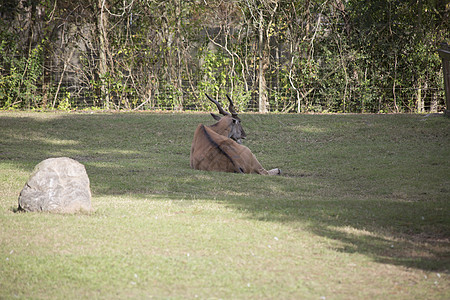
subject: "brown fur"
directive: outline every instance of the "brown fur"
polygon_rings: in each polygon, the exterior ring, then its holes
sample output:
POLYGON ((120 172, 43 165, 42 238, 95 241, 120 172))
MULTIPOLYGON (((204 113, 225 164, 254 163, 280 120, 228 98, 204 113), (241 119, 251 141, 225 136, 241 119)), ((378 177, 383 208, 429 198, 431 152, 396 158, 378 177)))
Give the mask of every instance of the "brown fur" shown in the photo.
POLYGON ((230 123, 232 120, 232 116, 224 116, 215 124, 209 127, 199 124, 195 132, 191 148, 190 161, 191 167, 198 170, 217 171, 243 173, 254 173, 264 175, 276 175, 280 174, 280 169, 275 169, 268 171, 263 168, 249 148, 240 144, 228 137, 230 133, 230 123))

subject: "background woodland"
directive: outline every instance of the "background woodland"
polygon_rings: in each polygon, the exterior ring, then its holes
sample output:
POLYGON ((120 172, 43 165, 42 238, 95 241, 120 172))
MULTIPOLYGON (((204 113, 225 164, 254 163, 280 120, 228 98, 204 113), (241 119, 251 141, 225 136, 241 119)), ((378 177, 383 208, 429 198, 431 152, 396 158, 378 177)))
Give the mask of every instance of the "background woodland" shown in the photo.
POLYGON ((441 62, 437 50, 442 42, 450 43, 450 5, 444 0, 300 0, 294 1, 272 0, 167 0, 76 0, 72 1, 50 0, 3 0, 0 6, 0 109, 57 109, 66 110, 86 108, 121 109, 206 110, 211 108, 203 93, 224 100, 226 94, 231 95, 240 111, 279 112, 412 112, 439 111, 443 109, 444 95, 441 62))

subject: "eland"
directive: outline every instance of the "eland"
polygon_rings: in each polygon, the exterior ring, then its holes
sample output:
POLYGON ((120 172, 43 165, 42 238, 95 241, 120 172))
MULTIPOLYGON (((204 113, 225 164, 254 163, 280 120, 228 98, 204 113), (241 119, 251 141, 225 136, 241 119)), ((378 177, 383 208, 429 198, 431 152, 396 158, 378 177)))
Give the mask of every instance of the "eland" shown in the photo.
POLYGON ((242 144, 242 140, 246 138, 246 134, 242 127, 240 118, 235 110, 234 105, 230 97, 226 95, 230 103, 228 113, 224 110, 218 101, 205 94, 209 100, 213 102, 217 107, 222 117, 213 113, 210 114, 217 122, 210 126, 199 124, 194 134, 190 155, 190 166, 194 169, 198 170, 215 171, 268 175, 277 175, 281 174, 281 170, 277 168, 270 170, 264 169, 250 149, 242 144))

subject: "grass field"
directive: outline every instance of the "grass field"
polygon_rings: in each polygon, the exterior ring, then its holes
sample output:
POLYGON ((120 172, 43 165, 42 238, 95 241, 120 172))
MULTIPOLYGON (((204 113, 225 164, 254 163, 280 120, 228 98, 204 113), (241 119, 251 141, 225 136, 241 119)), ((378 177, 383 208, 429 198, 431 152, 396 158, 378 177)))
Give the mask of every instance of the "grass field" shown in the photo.
POLYGON ((213 124, 212 118, 206 114, 104 113, 51 113, 1 112, 0 118, 0 299, 72 299, 76 298, 117 299, 450 299, 450 119, 441 116, 405 115, 273 115, 243 114, 241 118, 248 137, 245 142, 266 169, 280 167, 284 175, 276 177, 195 171, 189 168, 189 152, 193 133, 198 123, 213 124), (91 182, 93 212, 65 215, 16 212, 18 195, 35 165, 47 157, 70 156, 85 165, 91 182))

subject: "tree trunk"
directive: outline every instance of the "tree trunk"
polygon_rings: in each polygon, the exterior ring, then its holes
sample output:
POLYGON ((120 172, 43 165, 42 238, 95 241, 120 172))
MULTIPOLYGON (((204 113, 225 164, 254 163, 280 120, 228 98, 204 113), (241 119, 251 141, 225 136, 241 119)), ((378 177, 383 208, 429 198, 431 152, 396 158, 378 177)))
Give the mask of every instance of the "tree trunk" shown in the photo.
POLYGON ((264 113, 268 112, 268 103, 267 88, 265 76, 265 69, 267 68, 268 64, 266 55, 268 55, 265 50, 264 39, 263 16, 262 12, 260 12, 259 29, 259 67, 258 80, 259 84, 258 88, 259 96, 259 112, 264 113))
POLYGON ((105 10, 106 0, 98 0, 97 2, 98 8, 97 6, 98 11, 97 24, 98 37, 99 49, 98 48, 99 56, 98 73, 101 84, 100 85, 100 91, 101 97, 104 97, 104 108, 109 110, 110 106, 110 99, 108 91, 107 86, 106 78, 108 69, 107 62, 107 33, 106 29, 107 21, 107 13, 105 10))
POLYGON ((182 74, 182 54, 181 49, 182 45, 181 32, 182 22, 181 24, 182 18, 182 6, 183 4, 181 0, 177 3, 175 0, 176 9, 175 7, 176 17, 176 27, 177 25, 176 32, 176 52, 177 62, 176 66, 177 70, 176 74, 177 78, 176 80, 177 94, 178 101, 177 101, 175 109, 178 111, 183 111, 183 97, 182 74))

